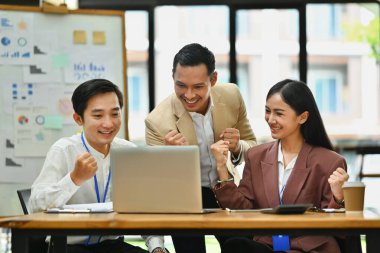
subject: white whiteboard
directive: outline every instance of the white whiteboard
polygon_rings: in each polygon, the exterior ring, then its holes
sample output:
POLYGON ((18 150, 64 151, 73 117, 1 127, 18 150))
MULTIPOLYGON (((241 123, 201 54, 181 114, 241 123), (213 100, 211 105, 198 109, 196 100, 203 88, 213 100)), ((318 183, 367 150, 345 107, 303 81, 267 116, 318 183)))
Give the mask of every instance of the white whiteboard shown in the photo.
MULTIPOLYGON (((0 182, 25 183, 33 182, 42 167, 44 159, 49 147, 57 140, 64 136, 70 136, 81 130, 72 119, 72 107, 70 99, 73 91, 80 83, 93 78, 106 78, 118 85, 126 98, 126 80, 124 22, 124 13, 116 11, 71 11, 67 14, 53 14, 41 12, 40 8, 0 6, 0 162, 0 182)), ((127 138, 127 108, 124 107, 123 125, 118 137, 127 138)))

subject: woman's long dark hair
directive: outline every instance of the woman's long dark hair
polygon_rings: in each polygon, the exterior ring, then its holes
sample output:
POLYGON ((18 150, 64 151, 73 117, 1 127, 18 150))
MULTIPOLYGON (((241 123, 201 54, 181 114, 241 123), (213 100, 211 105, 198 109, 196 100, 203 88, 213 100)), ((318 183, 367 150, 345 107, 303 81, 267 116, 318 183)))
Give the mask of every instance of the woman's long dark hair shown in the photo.
POLYGON ((328 149, 333 150, 333 147, 329 138, 327 134, 321 117, 316 103, 312 93, 308 86, 304 83, 300 81, 286 79, 275 84, 269 91, 267 95, 266 100, 267 100, 273 95, 279 93, 284 101, 286 103, 299 115, 308 110, 309 114, 307 121, 301 126, 301 132, 306 142, 307 143, 316 146, 320 146, 328 149))

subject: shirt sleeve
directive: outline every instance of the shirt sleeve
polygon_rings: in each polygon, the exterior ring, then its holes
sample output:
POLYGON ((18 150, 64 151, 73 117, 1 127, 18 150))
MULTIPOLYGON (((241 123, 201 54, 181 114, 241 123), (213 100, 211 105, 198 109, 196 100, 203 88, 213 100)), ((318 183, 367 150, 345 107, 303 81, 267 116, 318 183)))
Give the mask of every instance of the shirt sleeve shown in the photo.
POLYGON ((40 174, 32 185, 31 194, 29 201, 29 207, 32 213, 45 210, 49 208, 60 207, 67 203, 67 202, 79 188, 79 186, 75 185, 70 176, 71 168, 67 169, 67 162, 64 153, 61 149, 52 146, 47 155, 43 167, 40 174))
POLYGON ((142 236, 142 237, 145 241, 146 246, 148 247, 148 251, 151 252, 156 248, 159 247, 165 249, 164 242, 164 237, 162 236, 151 235, 147 236, 142 236))
POLYGON ((231 151, 231 161, 235 166, 239 164, 241 157, 242 157, 243 149, 241 141, 239 141, 240 151, 237 157, 235 157, 235 156, 231 151))

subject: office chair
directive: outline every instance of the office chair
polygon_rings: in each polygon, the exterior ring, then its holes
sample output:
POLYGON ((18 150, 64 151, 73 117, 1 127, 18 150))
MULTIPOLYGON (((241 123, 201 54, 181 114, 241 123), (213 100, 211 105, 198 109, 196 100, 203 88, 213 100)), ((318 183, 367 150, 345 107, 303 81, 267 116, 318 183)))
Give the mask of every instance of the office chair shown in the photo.
POLYGON ((17 194, 19 198, 22 209, 24 214, 26 215, 30 213, 28 208, 27 204, 29 201, 30 196, 31 192, 31 189, 25 189, 21 190, 17 190, 17 194))
MULTIPOLYGON (((48 243, 45 242, 45 237, 43 236, 31 236, 29 240, 29 252, 34 253, 44 253, 48 252, 49 247, 48 243)), ((28 204, 31 192, 31 189, 25 189, 21 190, 17 190, 17 194, 19 198, 22 209, 25 215, 29 214, 28 204)))

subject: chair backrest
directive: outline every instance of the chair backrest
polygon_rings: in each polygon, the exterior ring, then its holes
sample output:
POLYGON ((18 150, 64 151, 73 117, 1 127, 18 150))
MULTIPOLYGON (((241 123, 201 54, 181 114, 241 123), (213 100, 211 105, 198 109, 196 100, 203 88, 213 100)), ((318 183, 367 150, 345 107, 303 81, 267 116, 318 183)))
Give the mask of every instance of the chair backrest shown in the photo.
MULTIPOLYGON (((34 253, 39 253, 52 252, 48 249, 50 249, 50 242, 48 245, 45 241, 45 236, 42 236, 36 235, 29 238, 29 252, 34 253)), ((17 194, 19 198, 23 211, 25 215, 30 214, 28 207, 28 204, 31 193, 31 189, 24 189, 22 190, 17 190, 17 194)))
POLYGON ((31 193, 31 189, 25 189, 21 190, 17 190, 17 192, 24 214, 28 214, 30 213, 28 208, 28 204, 31 193))

